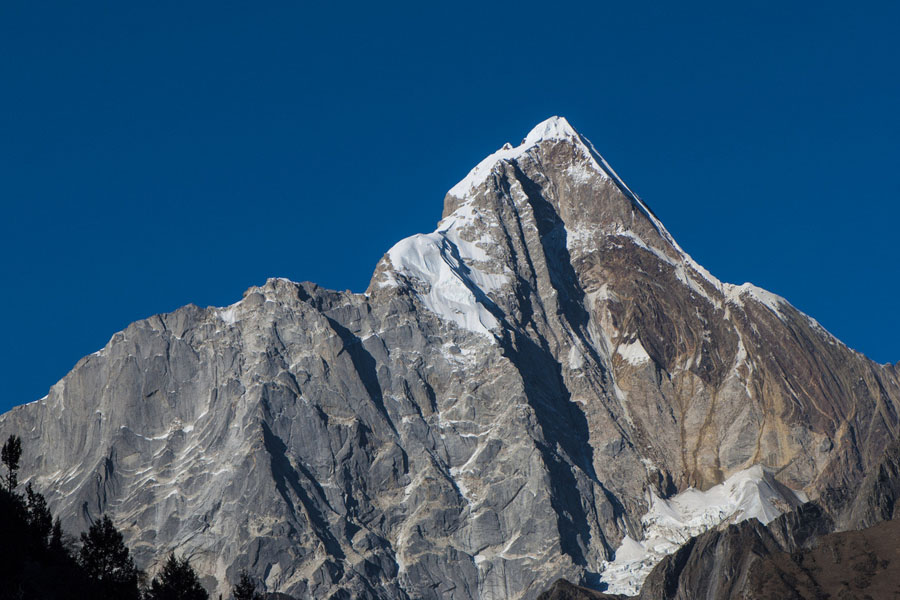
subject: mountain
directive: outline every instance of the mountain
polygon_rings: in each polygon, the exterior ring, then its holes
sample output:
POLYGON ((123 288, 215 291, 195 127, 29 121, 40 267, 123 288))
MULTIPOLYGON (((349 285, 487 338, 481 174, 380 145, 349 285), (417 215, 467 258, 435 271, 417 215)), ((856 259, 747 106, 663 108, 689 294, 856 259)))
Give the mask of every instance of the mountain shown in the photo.
POLYGON ((444 199, 443 217, 434 232, 401 240, 380 260, 365 294, 325 290, 313 284, 271 279, 227 308, 189 306, 131 324, 98 352, 81 360, 44 398, 0 416, 0 435, 20 434, 25 452, 22 470, 74 533, 105 512, 111 515, 144 566, 152 569, 171 549, 188 556, 208 587, 226 593, 242 568, 264 579, 268 590, 319 598, 534 598, 560 577, 598 588, 641 586, 647 565, 607 573, 620 545, 639 562, 660 560, 649 541, 685 539, 719 523, 772 517, 812 498, 836 515, 852 502, 851 493, 898 434, 899 367, 877 364, 851 350, 783 299, 754 286, 723 284, 689 257, 645 204, 565 119, 554 117, 536 126, 518 146, 506 145, 477 165, 444 199))

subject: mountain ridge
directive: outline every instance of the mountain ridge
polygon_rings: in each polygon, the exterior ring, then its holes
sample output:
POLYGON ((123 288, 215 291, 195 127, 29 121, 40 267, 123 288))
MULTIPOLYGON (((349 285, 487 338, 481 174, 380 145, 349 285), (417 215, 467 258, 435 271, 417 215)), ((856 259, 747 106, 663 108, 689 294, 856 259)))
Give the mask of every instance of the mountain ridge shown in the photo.
POLYGON ((849 349, 784 300, 754 287, 722 284, 688 256, 651 212, 568 123, 556 118, 538 125, 518 148, 504 147, 501 158, 479 162, 462 198, 448 192, 437 231, 401 240, 379 261, 364 295, 326 290, 313 284, 270 279, 227 308, 189 306, 133 323, 98 352, 83 359, 43 399, 0 416, 0 434, 19 433, 27 450, 23 469, 72 531, 108 511, 146 567, 173 549, 193 556, 209 587, 223 590, 242 568, 259 576, 271 591, 339 598, 533 598, 558 577, 596 584, 625 535, 641 540, 649 493, 664 499, 690 487, 707 489, 756 464, 773 469, 780 484, 819 498, 857 483, 897 431, 900 389, 895 368, 882 367, 849 349))

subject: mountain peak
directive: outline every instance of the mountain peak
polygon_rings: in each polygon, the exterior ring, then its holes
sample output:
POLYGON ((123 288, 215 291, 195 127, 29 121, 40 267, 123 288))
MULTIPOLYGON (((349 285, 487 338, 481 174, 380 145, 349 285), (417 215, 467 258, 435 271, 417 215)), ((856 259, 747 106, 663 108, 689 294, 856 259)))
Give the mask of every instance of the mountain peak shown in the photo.
POLYGON ((495 152, 484 159, 470 171, 466 177, 449 190, 448 195, 458 198, 464 198, 471 189, 484 181, 491 173, 496 165, 501 161, 518 159, 542 143, 548 141, 566 141, 583 146, 586 152, 590 153, 590 149, 586 146, 581 136, 569 123, 564 117, 552 116, 535 126, 527 135, 519 145, 514 147, 508 143, 495 152))
POLYGON ((568 139, 580 141, 580 136, 577 132, 564 117, 556 116, 552 116, 534 127, 528 134, 522 143, 523 146, 530 147, 546 140, 559 140, 568 139))

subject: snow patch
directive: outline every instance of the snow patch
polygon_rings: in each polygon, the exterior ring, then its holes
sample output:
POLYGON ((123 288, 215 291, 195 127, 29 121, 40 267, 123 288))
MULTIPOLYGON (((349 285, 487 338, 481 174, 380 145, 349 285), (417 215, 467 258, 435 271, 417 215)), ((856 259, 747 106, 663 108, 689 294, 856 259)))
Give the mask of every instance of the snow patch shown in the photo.
POLYGON ((43 396, 43 397, 33 401, 27 403, 24 405, 30 405, 34 404, 43 403, 47 400, 48 396, 48 395, 43 396))
POLYGON ((781 319, 783 320, 782 305, 790 305, 785 299, 775 294, 747 282, 741 285, 724 284, 723 291, 728 301, 743 306, 745 296, 749 297, 767 307, 781 319))
POLYGON ((400 241, 387 252, 393 272, 388 271, 380 283, 380 287, 400 285, 397 274, 424 282, 427 292, 417 294, 428 309, 468 330, 490 335, 490 330, 498 325, 497 320, 484 305, 488 293, 498 289, 508 283, 509 277, 504 273, 491 272, 489 249, 493 242, 491 237, 484 232, 484 226, 476 210, 469 204, 465 204, 439 223, 438 230, 430 234, 418 234, 400 241), (466 239, 463 232, 483 232, 476 240, 466 239))
POLYGON ((448 240, 455 248, 460 258, 466 266, 468 279, 486 293, 499 289, 509 281, 509 277, 503 273, 492 273, 485 270, 491 258, 487 250, 495 243, 492 237, 484 231, 486 227, 477 211, 470 203, 466 203, 440 222, 436 232, 448 240), (477 232, 481 233, 478 239, 471 241, 464 238, 462 232, 477 232))
POLYGON ((690 488, 666 500, 651 494, 649 511, 641 518, 645 533, 642 541, 625 536, 613 560, 603 564, 601 578, 608 585, 607 592, 613 594, 636 595, 650 571, 667 555, 672 553, 691 538, 720 525, 736 523, 755 518, 765 525, 780 515, 806 501, 806 496, 801 492, 795 492, 776 482, 771 474, 759 464, 733 475, 724 482, 704 492, 690 488))
MULTIPOLYGON (((418 234, 402 240, 389 250, 388 256, 395 272, 424 283, 424 290, 417 295, 428 309, 446 320, 453 322, 465 329, 492 337, 490 330, 500 325, 496 319, 479 300, 475 293, 484 294, 471 277, 472 271, 461 259, 457 246, 441 231, 430 234, 418 234)), ((395 283, 397 279, 392 277, 388 284, 395 283)))
POLYGON ((490 304, 488 294, 505 286, 510 280, 507 267, 492 259, 491 249, 496 243, 488 231, 490 226, 470 201, 461 205, 439 223, 436 231, 429 234, 418 234, 400 241, 387 252, 391 269, 384 271, 379 287, 399 286, 403 278, 416 280, 425 285, 417 286, 417 296, 429 310, 467 330, 493 337, 490 331, 500 324, 485 304, 490 304))
POLYGON ((216 315, 225 323, 231 325, 235 324, 237 321, 235 306, 233 305, 229 307, 224 309, 220 309, 216 311, 216 315))
POLYGON ((571 370, 577 370, 582 368, 584 364, 584 358, 580 350, 574 345, 569 348, 568 354, 568 365, 571 370))
POLYGON ((649 362, 651 358, 639 340, 635 339, 634 341, 627 343, 620 344, 615 352, 622 357, 628 363, 636 366, 649 362))

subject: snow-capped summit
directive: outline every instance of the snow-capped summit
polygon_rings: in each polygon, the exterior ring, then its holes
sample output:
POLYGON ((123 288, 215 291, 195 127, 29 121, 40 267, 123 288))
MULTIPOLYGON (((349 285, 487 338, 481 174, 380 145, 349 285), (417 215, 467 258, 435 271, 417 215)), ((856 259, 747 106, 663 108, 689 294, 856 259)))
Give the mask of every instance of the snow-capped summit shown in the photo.
POLYGON ((563 139, 580 140, 580 135, 570 124, 566 118, 558 116, 553 116, 538 124, 527 134, 522 143, 523 146, 532 146, 546 140, 559 140, 563 139))
POLYGON ((487 157, 471 170, 467 176, 449 190, 448 194, 460 198, 464 197, 472 188, 485 180, 500 161, 508 161, 520 158, 525 154, 539 146, 542 142, 566 140, 583 146, 582 138, 564 117, 554 116, 540 123, 531 130, 518 146, 513 147, 509 142, 500 149, 487 157))
POLYGON ((900 372, 847 349, 790 304, 755 287, 722 284, 682 251, 652 212, 566 120, 556 116, 536 126, 519 146, 506 145, 483 161, 447 195, 436 231, 402 239, 379 261, 366 295, 271 279, 227 308, 189 306, 134 323, 84 359, 40 401, 0 415, 0 439, 18 433, 24 450, 20 473, 46 498, 68 532, 79 532, 104 512, 121 528, 141 567, 151 571, 171 552, 186 555, 216 593, 230 593, 230 583, 245 569, 267 588, 293 597, 450 600, 533 600, 558 577, 588 580, 630 555, 636 559, 620 573, 627 579, 647 553, 668 551, 693 528, 751 516, 767 520, 793 504, 782 485, 826 502, 853 488, 900 430, 900 372))

